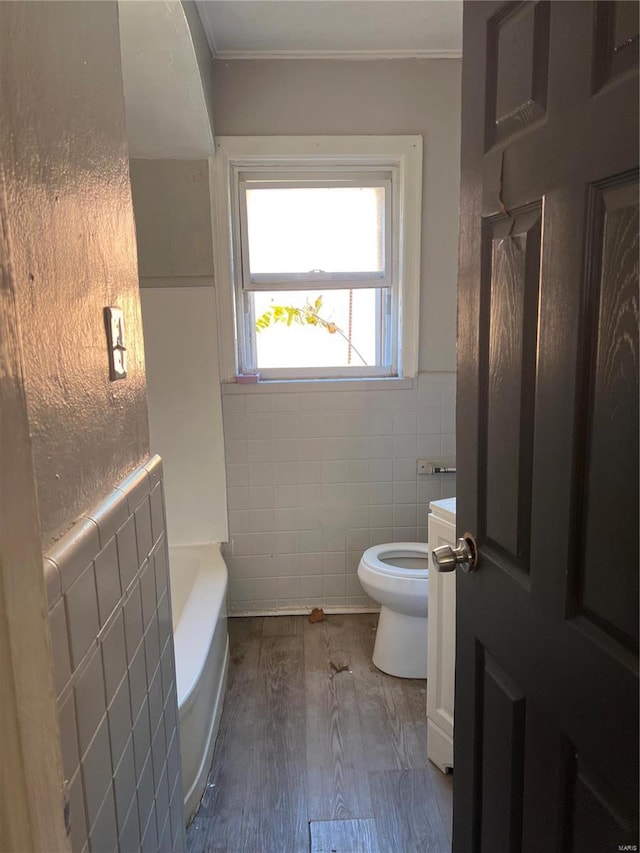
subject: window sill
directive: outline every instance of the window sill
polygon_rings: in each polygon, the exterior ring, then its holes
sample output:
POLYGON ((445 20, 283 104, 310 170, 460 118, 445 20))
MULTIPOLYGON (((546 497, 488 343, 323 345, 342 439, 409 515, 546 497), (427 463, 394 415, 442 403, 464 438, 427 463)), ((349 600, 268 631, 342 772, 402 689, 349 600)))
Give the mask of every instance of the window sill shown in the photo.
POLYGON ((386 378, 377 377, 369 379, 365 378, 351 379, 310 379, 264 380, 254 384, 244 384, 233 381, 225 381, 221 383, 222 395, 279 393, 343 391, 349 392, 371 390, 397 390, 414 389, 417 380, 409 378, 390 377, 386 378))

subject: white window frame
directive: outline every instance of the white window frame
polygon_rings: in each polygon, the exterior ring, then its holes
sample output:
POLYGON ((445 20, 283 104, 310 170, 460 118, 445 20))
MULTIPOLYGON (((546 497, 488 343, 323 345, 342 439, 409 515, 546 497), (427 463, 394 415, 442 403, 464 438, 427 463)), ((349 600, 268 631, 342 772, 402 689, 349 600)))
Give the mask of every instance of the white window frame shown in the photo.
MULTIPOLYGON (((356 379, 391 377, 413 378, 417 375, 419 313, 422 180, 422 136, 320 136, 316 137, 219 137, 216 141, 216 157, 210 160, 216 282, 222 381, 234 382, 237 375, 257 370, 249 358, 255 351, 255 333, 246 304, 258 282, 245 289, 239 234, 242 212, 239 178, 243 174, 281 172, 283 176, 321 172, 345 177, 377 173, 390 174, 392 183, 390 244, 386 245, 386 265, 391 275, 391 304, 386 306, 385 322, 391 322, 391 333, 386 335, 388 352, 383 354, 388 362, 387 367, 305 368, 261 370, 261 380, 356 379)), ((320 274, 317 286, 306 280, 300 287, 307 290, 329 286, 330 282, 320 274)), ((265 282, 261 289, 278 289, 265 282)), ((368 286, 385 287, 383 282, 368 286)), ((296 289, 287 283, 286 290, 296 289)))

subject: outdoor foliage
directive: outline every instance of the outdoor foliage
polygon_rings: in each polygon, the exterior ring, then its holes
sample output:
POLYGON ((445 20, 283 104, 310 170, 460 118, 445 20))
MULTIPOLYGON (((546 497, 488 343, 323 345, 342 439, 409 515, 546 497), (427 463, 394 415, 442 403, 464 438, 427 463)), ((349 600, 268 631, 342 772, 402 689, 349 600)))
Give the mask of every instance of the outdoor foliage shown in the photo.
POLYGON ((303 326, 314 326, 324 328, 330 334, 337 334, 342 337, 366 366, 366 361, 344 332, 333 322, 322 317, 319 313, 322 307, 322 296, 318 296, 313 303, 307 299, 302 307, 291 305, 273 305, 256 320, 256 331, 260 332, 278 323, 283 323, 289 327, 294 323, 303 326))

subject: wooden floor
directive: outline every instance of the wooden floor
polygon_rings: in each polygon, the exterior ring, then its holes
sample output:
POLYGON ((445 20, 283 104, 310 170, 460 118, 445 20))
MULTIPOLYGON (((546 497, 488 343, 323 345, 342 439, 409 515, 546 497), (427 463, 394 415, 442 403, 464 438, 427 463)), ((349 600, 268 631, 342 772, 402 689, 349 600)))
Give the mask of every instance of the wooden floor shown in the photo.
POLYGON ((311 625, 306 617, 266 617, 229 619, 230 663, 227 692, 212 767, 202 803, 186 834, 190 853, 387 853, 446 853, 450 850, 452 781, 431 765, 426 756, 426 681, 394 678, 378 671, 371 662, 377 615, 327 616, 325 621, 311 625))

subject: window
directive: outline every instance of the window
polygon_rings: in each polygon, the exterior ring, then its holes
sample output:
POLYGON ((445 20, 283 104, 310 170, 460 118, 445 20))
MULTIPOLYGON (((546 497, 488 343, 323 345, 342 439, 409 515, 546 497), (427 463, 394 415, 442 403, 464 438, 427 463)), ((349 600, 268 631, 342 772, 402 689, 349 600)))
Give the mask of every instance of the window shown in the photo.
POLYGON ((220 138, 213 171, 217 221, 226 225, 216 238, 217 275, 224 317, 222 333, 226 376, 259 373, 262 380, 349 378, 413 376, 417 368, 417 323, 419 286, 421 171, 421 137, 416 137, 220 138))

